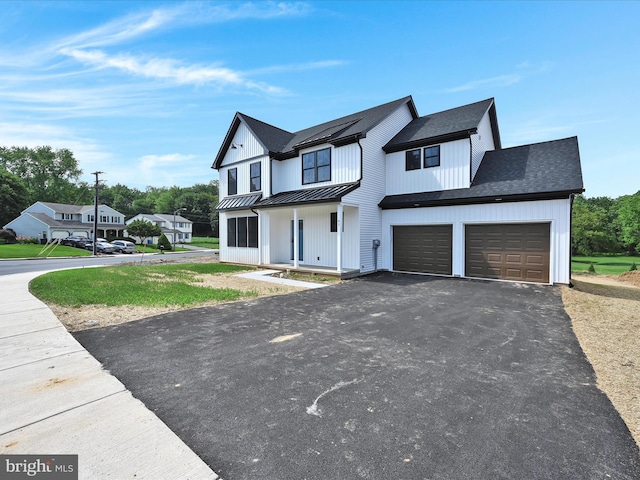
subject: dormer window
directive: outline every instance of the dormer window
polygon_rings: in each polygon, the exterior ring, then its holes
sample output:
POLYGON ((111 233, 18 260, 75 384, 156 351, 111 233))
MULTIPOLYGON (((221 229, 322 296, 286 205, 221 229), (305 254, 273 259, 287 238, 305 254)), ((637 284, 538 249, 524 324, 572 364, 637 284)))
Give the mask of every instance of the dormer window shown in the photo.
POLYGON ((424 167, 426 168, 440 166, 440 146, 438 145, 424 148, 424 167))
POLYGON ((309 184, 323 182, 331 180, 331 151, 330 147, 325 149, 303 154, 302 158, 303 184, 309 184))
POLYGON ((236 195, 237 193, 237 168, 233 168, 228 170, 227 188, 228 192, 227 190, 228 195, 236 195))

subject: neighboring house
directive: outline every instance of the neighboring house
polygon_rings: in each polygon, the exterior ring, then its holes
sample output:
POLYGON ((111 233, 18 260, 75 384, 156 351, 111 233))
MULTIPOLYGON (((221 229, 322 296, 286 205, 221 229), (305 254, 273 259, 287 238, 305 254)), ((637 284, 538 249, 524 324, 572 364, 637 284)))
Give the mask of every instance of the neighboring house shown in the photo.
MULTIPOLYGON (((126 221, 127 225, 136 220, 142 220, 159 225, 162 232, 172 244, 179 243, 190 243, 192 240, 192 226, 193 222, 179 215, 167 214, 139 214, 134 217, 126 221)), ((154 237, 150 239, 145 239, 150 243, 157 244, 159 237, 154 237)), ((137 241, 142 243, 143 239, 138 238, 137 241)))
MULTIPOLYGON (((79 206, 46 202, 36 202, 21 212, 20 216, 8 223, 4 228, 10 228, 15 231, 17 235, 34 238, 41 240, 61 239, 70 236, 75 236, 93 239, 95 205, 83 205, 79 206)), ((98 205, 98 221, 96 238, 121 236, 125 227, 123 214, 106 205, 98 205)))
POLYGON ((502 149, 494 98, 420 117, 410 96, 293 133, 278 128, 237 112, 212 167, 220 173, 220 261, 298 269, 331 270, 345 276, 363 274, 381 270, 547 283, 569 283, 571 214, 573 195, 584 192, 577 137, 502 149))

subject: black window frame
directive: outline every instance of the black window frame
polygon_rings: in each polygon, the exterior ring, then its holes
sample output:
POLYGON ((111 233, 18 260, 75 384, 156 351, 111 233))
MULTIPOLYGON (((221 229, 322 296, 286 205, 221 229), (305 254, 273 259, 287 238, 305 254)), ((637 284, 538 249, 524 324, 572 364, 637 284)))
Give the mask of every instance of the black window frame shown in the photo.
POLYGON ((231 217, 227 219, 227 247, 250 248, 258 248, 258 217, 256 216, 231 217))
POLYGON ((227 187, 227 194, 230 195, 236 195, 237 193, 237 168, 233 168, 228 170, 227 187))
POLYGON ((302 184, 304 185, 331 181, 331 149, 330 147, 302 154, 302 184), (323 153, 328 151, 328 163, 319 165, 318 160, 319 154, 323 153), (313 165, 305 167, 305 161, 312 161, 313 165), (305 175, 306 173, 312 175, 312 180, 309 175, 305 175), (328 179, 327 176, 324 172, 328 172, 328 179))
POLYGON ((421 169, 422 164, 421 153, 421 149, 414 149, 405 152, 405 171, 409 171, 421 169), (417 157, 414 155, 417 151, 417 157))
POLYGON ((252 192, 261 191, 261 162, 254 162, 256 163, 251 163, 249 168, 250 170, 250 191, 252 192), (254 170, 258 171, 256 176, 254 170))
POLYGON ((424 164, 424 168, 431 168, 440 166, 440 145, 424 147, 423 152, 424 164), (437 159, 437 163, 428 164, 429 159, 437 159), (434 156, 433 151, 437 152, 434 156))
POLYGON ((227 218, 227 247, 237 247, 237 217, 227 218))

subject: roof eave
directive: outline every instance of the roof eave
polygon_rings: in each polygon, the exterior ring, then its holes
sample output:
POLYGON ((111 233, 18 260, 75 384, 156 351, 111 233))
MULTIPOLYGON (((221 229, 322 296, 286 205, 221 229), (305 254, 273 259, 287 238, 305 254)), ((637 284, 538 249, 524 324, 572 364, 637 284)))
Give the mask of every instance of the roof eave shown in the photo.
POLYGON ((384 146, 383 149, 386 153, 392 153, 421 147, 431 145, 469 138, 473 134, 477 133, 477 128, 473 128, 432 137, 420 139, 389 146, 384 146))
POLYGON ((382 210, 444 206, 508 203, 528 201, 535 201, 565 199, 572 195, 584 192, 584 188, 550 192, 542 192, 502 195, 481 196, 477 197, 457 198, 426 200, 397 199, 383 200, 378 205, 382 210))

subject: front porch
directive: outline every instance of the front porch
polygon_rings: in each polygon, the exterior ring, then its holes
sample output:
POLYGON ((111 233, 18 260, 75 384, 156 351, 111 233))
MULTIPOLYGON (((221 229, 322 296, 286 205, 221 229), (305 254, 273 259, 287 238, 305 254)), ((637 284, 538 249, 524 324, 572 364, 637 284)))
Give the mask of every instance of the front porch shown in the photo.
POLYGON ((354 278, 360 275, 360 269, 343 268, 340 273, 336 268, 320 266, 299 264, 297 268, 288 263, 276 263, 274 264, 267 264, 257 265, 257 268, 282 271, 284 273, 300 273, 309 275, 328 276, 333 276, 342 279, 347 279, 354 278))

